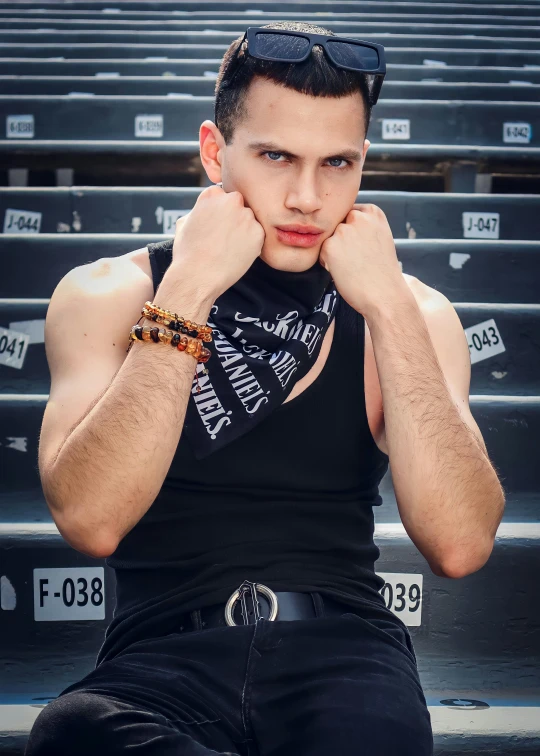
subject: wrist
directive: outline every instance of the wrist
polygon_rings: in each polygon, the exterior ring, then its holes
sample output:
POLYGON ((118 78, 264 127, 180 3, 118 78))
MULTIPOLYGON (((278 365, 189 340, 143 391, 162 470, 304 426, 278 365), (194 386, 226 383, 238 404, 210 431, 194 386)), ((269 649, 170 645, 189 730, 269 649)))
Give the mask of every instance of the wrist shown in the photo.
POLYGON ((387 291, 368 303, 363 309, 362 313, 371 332, 377 326, 389 321, 393 321, 404 318, 414 309, 419 309, 415 296, 405 282, 402 287, 398 287, 387 291))
POLYGON ((206 282, 202 281, 191 271, 180 264, 173 262, 168 268, 156 293, 153 300, 157 306, 177 314, 177 315, 201 324, 206 324, 211 308, 217 297, 206 282))

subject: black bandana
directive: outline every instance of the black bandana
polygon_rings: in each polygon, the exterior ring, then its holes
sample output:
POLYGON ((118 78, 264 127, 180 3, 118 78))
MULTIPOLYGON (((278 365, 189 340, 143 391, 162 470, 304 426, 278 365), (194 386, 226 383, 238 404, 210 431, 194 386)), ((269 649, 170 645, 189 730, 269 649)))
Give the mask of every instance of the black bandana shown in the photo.
MULTIPOLYGON (((207 322, 213 331, 213 342, 203 342, 212 353, 208 363, 197 363, 198 379, 201 391, 197 392, 197 381, 194 377, 183 430, 192 446, 195 457, 200 460, 249 431, 287 398, 297 381, 307 374, 318 357, 324 335, 335 314, 339 296, 330 274, 318 261, 307 271, 291 272, 274 269, 258 257, 242 278, 216 299, 207 322)), ((171 261, 173 240, 147 245, 156 257, 160 270, 164 273, 171 261)))

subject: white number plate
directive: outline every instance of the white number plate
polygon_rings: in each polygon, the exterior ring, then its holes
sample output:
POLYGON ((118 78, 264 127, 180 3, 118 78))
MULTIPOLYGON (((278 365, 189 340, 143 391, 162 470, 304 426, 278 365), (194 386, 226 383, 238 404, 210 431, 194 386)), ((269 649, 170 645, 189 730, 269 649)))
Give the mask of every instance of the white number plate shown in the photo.
POLYGON ((30 339, 28 334, 0 327, 0 364, 17 369, 21 369, 23 365, 30 339))
POLYGON ((386 606, 408 626, 421 626, 421 621, 423 578, 423 574, 389 573, 376 573, 386 581, 380 592, 385 600, 386 606))
POLYGON ((138 115, 135 119, 135 137, 159 138, 163 137, 163 115, 138 115))
POLYGON ((469 347, 471 360, 471 365, 492 356, 506 351, 501 337, 494 319, 490 319, 468 328, 464 329, 469 347))
POLYGON ((41 227, 42 213, 36 212, 12 209, 7 208, 5 215, 3 233, 12 234, 35 233, 39 233, 41 227))
POLYGON ((410 119, 382 119, 382 138, 385 140, 397 140, 401 139, 406 140, 410 140, 410 119))
POLYGON ((463 234, 465 238, 474 238, 499 239, 500 221, 500 213, 470 212, 462 212, 463 234))
POLYGON ((38 621, 105 620, 104 567, 77 567, 75 568, 44 568, 34 569, 34 619, 38 621))
POLYGON ((34 137, 34 116, 30 114, 26 115, 14 115, 6 117, 6 137, 9 138, 20 139, 27 138, 29 139, 34 137))
POLYGON ((531 142, 532 130, 531 124, 524 122, 505 122, 503 125, 503 143, 519 143, 526 144, 531 142))
POLYGON ((163 214, 163 234, 175 233, 176 229, 175 223, 178 218, 184 216, 190 211, 186 209, 187 210, 165 210, 163 214))

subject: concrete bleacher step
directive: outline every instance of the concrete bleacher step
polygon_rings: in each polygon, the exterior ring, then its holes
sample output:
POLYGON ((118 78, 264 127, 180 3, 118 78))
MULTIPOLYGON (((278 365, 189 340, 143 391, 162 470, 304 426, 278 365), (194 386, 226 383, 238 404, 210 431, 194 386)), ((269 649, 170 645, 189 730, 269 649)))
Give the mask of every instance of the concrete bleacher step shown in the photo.
MULTIPOLYGON (((470 394, 506 396, 533 395, 537 392, 540 372, 540 305, 488 304, 453 303, 464 329, 469 347, 472 364, 470 394)), ((47 394, 50 389, 50 376, 45 352, 44 337, 45 320, 50 300, 46 299, 0 299, 0 325, 6 340, 7 361, 0 363, 0 394, 47 394)))
MULTIPOLYGON (((464 677, 459 664, 447 670, 444 683, 458 694, 466 690, 482 690, 496 697, 499 687, 512 688, 517 680, 524 695, 539 694, 534 673, 538 633, 540 629, 540 607, 534 600, 537 570, 540 566, 540 524, 536 522, 503 522, 499 527, 492 554, 481 569, 465 577, 454 579, 435 575, 400 523, 376 523, 374 540, 381 553, 374 570, 387 581, 382 591, 386 604, 410 629, 423 683, 427 690, 436 690, 442 679, 432 669, 451 658, 478 663, 464 677), (500 659, 501 669, 488 669, 495 659, 500 659), (398 586, 400 575, 411 578, 398 586), (499 632, 503 622, 506 632, 499 632)), ((50 696, 88 672, 103 640, 105 629, 112 618, 116 600, 114 572, 105 559, 95 559, 73 549, 61 536, 54 523, 2 522, 0 526, 0 552, 2 556, 1 613, 3 630, 2 659, 3 670, 1 701, 28 702, 35 696, 50 696), (94 602, 83 602, 87 586, 95 588, 94 602), (70 646, 77 651, 65 665, 65 649, 70 646)))
MULTIPOLYGON (((507 38, 470 38, 448 35, 439 37, 437 45, 432 36, 405 35, 398 41, 398 35, 392 35, 384 41, 387 63, 422 64, 424 59, 438 59, 450 65, 482 66, 487 65, 519 66, 538 64, 540 57, 537 40, 533 38, 528 43, 525 39, 511 40, 507 38), (468 44, 461 43, 468 38, 468 44), (486 39, 492 41, 488 45, 486 39)), ((143 59, 149 57, 156 57, 176 59, 220 59, 226 50, 228 45, 206 35, 206 39, 198 43, 186 44, 118 44, 112 45, 105 43, 72 44, 6 43, 2 45, 3 58, 52 58, 89 59, 100 58, 143 59)), ((373 41, 380 40, 381 35, 373 35, 373 41)))
MULTIPOLYGON (((182 44, 199 43, 198 32, 207 36, 219 33, 232 35, 230 41, 240 34, 242 28, 260 25, 260 18, 246 16, 245 18, 217 19, 212 17, 201 20, 186 19, 170 21, 164 29, 163 24, 150 25, 146 22, 133 22, 126 27, 120 23, 111 28, 107 23, 96 29, 91 21, 70 29, 53 24, 48 29, 46 25, 37 29, 25 27, 7 28, 0 26, 0 44, 36 41, 40 43, 88 43, 108 41, 113 44, 129 42, 140 43, 169 44, 176 41, 182 44)), ((516 40, 523 38, 531 41, 538 36, 540 29, 535 23, 505 24, 491 24, 486 16, 473 23, 459 23, 453 20, 430 22, 407 19, 396 21, 358 21, 352 18, 345 20, 325 18, 316 21, 337 34, 369 39, 375 33, 384 39, 389 35, 430 37, 435 39, 441 36, 454 38, 459 35, 474 35, 482 39, 503 38, 508 41, 507 47, 513 47, 516 40)), ((492 46, 490 41, 487 46, 492 46)))
MULTIPOLYGON (((105 32, 102 41, 75 42, 74 36, 84 39, 83 33, 65 32, 71 36, 71 42, 68 37, 61 41, 30 41, 31 29, 24 41, 2 41, 2 49, 4 57, 53 57, 62 56, 71 58, 114 57, 143 58, 149 55, 166 55, 170 57, 213 57, 209 51, 213 50, 218 57, 238 35, 224 32, 171 32, 167 33, 151 32, 141 34, 139 40, 134 39, 123 42, 112 39, 108 42, 105 32)), ((400 34, 380 33, 372 34, 368 32, 360 35, 354 34, 349 35, 365 41, 370 40, 384 44, 388 60, 395 63, 394 50, 461 50, 462 54, 472 50, 490 52, 493 61, 506 52, 520 53, 527 58, 524 62, 533 62, 538 50, 538 39, 532 34, 528 37, 469 36, 456 34, 400 34)), ((473 59, 466 59, 466 65, 480 65, 473 59)), ((506 65, 518 65, 513 62, 506 65)))
MULTIPOLYGON (((437 289, 452 301, 472 303, 527 304, 538 301, 536 281, 540 280, 540 241, 520 241, 461 239, 396 239, 397 256, 402 265, 403 272, 418 277, 427 285, 437 289)), ((59 280, 73 267, 105 257, 115 257, 143 247, 149 243, 172 238, 173 234, 102 234, 97 241, 95 234, 40 234, 0 235, 0 257, 4 260, 3 275, 0 279, 0 298, 41 298, 50 297, 59 280), (40 276, 27 276, 28 270, 39 270, 40 276)))
MULTIPOLYGON (((485 752, 515 754, 536 752, 540 703, 535 672, 537 635, 540 628, 539 603, 530 600, 535 594, 535 576, 540 566, 540 525, 536 523, 504 523, 500 525, 493 552, 484 568, 458 581, 434 576, 401 524, 393 523, 375 526, 375 541, 381 552, 375 571, 387 580, 383 592, 387 605, 408 624, 417 657, 419 673, 432 718, 437 754, 485 752), (495 738, 493 751, 482 750, 495 738), (407 577, 407 592, 400 581, 407 577), (496 630, 503 621, 506 632, 496 630)), ((2 556, 1 601, 4 636, 3 650, 5 673, 0 700, 0 753, 22 754, 31 725, 42 707, 57 696, 60 691, 92 670, 115 604, 114 575, 104 560, 94 560, 72 549, 62 538, 53 524, 0 524, 0 552, 2 556), (63 586, 97 576, 102 580, 100 619, 76 618, 76 606, 54 597, 50 589, 58 579, 63 586), (66 646, 72 650, 66 661, 66 646)))
MULTIPOLYGON (((0 75, 21 77, 26 76, 97 76, 101 75, 135 77, 166 76, 203 76, 207 70, 209 74, 217 75, 220 61, 217 57, 197 60, 191 59, 167 59, 163 60, 135 59, 48 59, 0 57, 0 75)), ((448 82, 466 81, 504 83, 520 80, 525 83, 540 84, 540 66, 527 65, 527 63, 514 67, 502 65, 450 65, 434 59, 433 63, 388 63, 385 85, 393 80, 404 80, 417 81, 427 77, 448 82)))
MULTIPOLYGON (((207 14, 189 13, 189 20, 176 14, 151 13, 141 14, 121 12, 118 16, 88 12, 66 12, 59 16, 55 11, 47 14, 33 14, 29 11, 18 14, 0 10, 0 30, 52 29, 65 30, 103 29, 108 30, 138 29, 143 22, 148 29, 172 30, 181 29, 183 24, 197 22, 205 25, 201 28, 214 28, 214 22, 226 21, 248 25, 257 25, 261 22, 258 14, 248 12, 238 13, 223 11, 217 11, 207 14)), ((452 13, 440 13, 436 14, 412 12, 408 13, 402 6, 401 12, 380 12, 320 13, 312 14, 306 11, 302 15, 302 21, 325 26, 329 23, 386 23, 429 24, 434 26, 457 25, 484 25, 505 27, 520 26, 534 26, 540 22, 540 12, 533 15, 493 15, 488 8, 482 14, 452 13)), ((267 23, 279 20, 297 20, 298 14, 289 12, 277 13, 267 12, 264 17, 267 23)))
MULTIPOLYGON (((537 756, 540 752, 540 738, 537 725, 540 709, 535 702, 525 701, 507 696, 501 704, 490 706, 478 698, 480 694, 473 691, 467 698, 456 699, 450 691, 440 693, 443 704, 433 704, 430 698, 426 698, 431 718, 434 737, 434 756, 503 756, 537 756)), ((24 704, 0 705, 0 753, 4 756, 23 756, 25 745, 31 728, 44 704, 24 704)))
MULTIPOLYGON (((224 6, 223 1, 177 2, 155 0, 128 2, 124 0, 112 7, 109 0, 98 2, 78 0, 46 0, 46 6, 44 2, 24 0, 3 2, 1 13, 12 15, 14 10, 19 15, 31 15, 79 17, 83 14, 103 14, 101 18, 136 17, 143 19, 149 15, 168 14, 169 19, 174 14, 204 17, 209 14, 224 13, 234 16, 251 13, 278 14, 284 13, 305 15, 322 13, 381 12, 404 12, 403 3, 398 1, 367 0, 361 4, 347 0, 316 0, 309 2, 294 0, 286 3, 269 0, 231 0, 224 6)), ((406 3, 407 13, 429 13, 433 15, 459 13, 484 15, 488 13, 500 15, 538 15, 538 4, 534 2, 516 2, 512 0, 492 3, 487 0, 478 0, 468 3, 445 0, 429 1, 406 3)))
MULTIPOLYGON (((118 150, 141 149, 141 139, 145 150, 165 148, 165 143, 172 142, 168 148, 180 153, 199 155, 198 130, 201 122, 214 116, 214 96, 106 96, 2 95, 0 99, 0 119, 6 123, 6 137, 0 140, 0 150, 5 153, 12 151, 33 153, 50 151, 52 147, 80 153, 118 142, 118 150)), ((520 161, 540 161, 540 102, 510 102, 425 100, 417 99, 387 100, 381 99, 373 109, 369 156, 392 155, 405 146, 409 151, 415 149, 418 153, 468 156, 475 148, 482 154, 520 161), (402 129, 391 125, 395 120, 408 121, 408 128, 402 129)))
MULTIPOLYGON (((121 187, 72 186, 51 188, 17 187, 0 187, 0 232, 11 234, 74 233, 110 234, 115 233, 174 233, 176 219, 191 209, 205 187, 121 187)), ((356 203, 374 203, 386 214, 394 239, 469 238, 488 238, 494 240, 540 240, 540 195, 524 194, 484 194, 362 190, 356 197, 356 203)))
MULTIPOLYGON (((110 77, 103 78, 89 77, 10 77, 0 76, 0 92, 4 95, 64 95, 79 96, 83 94, 92 94, 96 96, 113 95, 135 95, 172 96, 176 94, 192 94, 196 96, 214 96, 215 81, 208 76, 192 77, 110 77)), ((405 99, 410 98, 432 100, 470 100, 536 102, 540 101, 540 84, 518 83, 497 83, 469 82, 465 89, 462 83, 429 81, 385 81, 385 99, 405 99)))
MULTIPOLYGON (((281 19, 297 19, 300 12, 305 20, 323 22, 327 19, 353 19, 360 20, 374 18, 381 20, 396 18, 426 19, 435 22, 439 20, 473 21, 479 18, 489 18, 489 23, 523 23, 536 20, 540 15, 538 4, 495 3, 488 6, 476 3, 436 2, 413 2, 404 7, 402 2, 388 2, 383 5, 376 0, 368 0, 360 5, 348 3, 333 2, 327 5, 327 10, 321 10, 321 3, 299 4, 295 2, 285 4, 276 2, 271 3, 263 16, 269 21, 281 19)), ((241 19, 260 14, 255 4, 241 4, 235 3, 215 5, 212 11, 199 9, 187 12, 180 10, 143 10, 107 9, 79 10, 77 6, 64 6, 64 10, 50 9, 54 6, 29 9, 20 5, 10 8, 5 2, 0 10, 0 20, 33 23, 40 29, 40 22, 59 22, 62 29, 62 23, 96 21, 107 24, 111 28, 115 28, 115 24, 136 21, 173 21, 188 17, 194 19, 241 19)))

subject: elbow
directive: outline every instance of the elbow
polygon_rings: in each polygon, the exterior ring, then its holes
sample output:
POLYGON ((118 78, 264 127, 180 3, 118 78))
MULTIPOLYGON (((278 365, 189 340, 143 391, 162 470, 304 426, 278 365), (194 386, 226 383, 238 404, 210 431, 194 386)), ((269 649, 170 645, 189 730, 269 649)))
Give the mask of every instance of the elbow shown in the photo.
POLYGON ((430 565, 433 573, 440 577, 459 579, 479 571, 488 561, 493 549, 493 541, 491 544, 482 551, 478 552, 464 550, 451 554, 447 554, 434 565, 430 565))
POLYGON ((111 555, 117 548, 119 541, 113 537, 102 527, 97 527, 81 520, 81 512, 85 511, 84 505, 76 510, 60 500, 50 483, 50 478, 42 477, 42 489, 53 520, 62 538, 75 550, 95 559, 104 559, 111 555))
POLYGON ((118 545, 115 539, 111 538, 107 535, 95 530, 91 533, 73 525, 73 523, 69 524, 63 521, 57 516, 55 519, 55 523, 60 534, 69 545, 78 552, 95 559, 103 559, 113 554, 118 545))
POLYGON ((74 537, 72 535, 68 538, 62 534, 66 541, 76 550, 86 555, 95 559, 104 559, 113 554, 118 545, 111 538, 99 537, 94 533, 86 538, 74 537))

